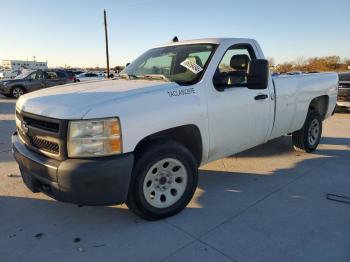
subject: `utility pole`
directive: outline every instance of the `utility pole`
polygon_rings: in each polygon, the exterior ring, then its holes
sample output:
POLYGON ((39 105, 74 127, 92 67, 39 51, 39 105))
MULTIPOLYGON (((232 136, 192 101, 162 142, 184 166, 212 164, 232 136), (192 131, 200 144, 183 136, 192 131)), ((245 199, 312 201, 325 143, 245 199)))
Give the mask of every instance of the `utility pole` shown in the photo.
POLYGON ((106 11, 104 8, 104 19, 105 35, 105 40, 106 50, 106 54, 107 70, 107 77, 108 79, 110 75, 109 70, 110 72, 109 63, 109 58, 108 43, 108 39, 107 26, 106 11))

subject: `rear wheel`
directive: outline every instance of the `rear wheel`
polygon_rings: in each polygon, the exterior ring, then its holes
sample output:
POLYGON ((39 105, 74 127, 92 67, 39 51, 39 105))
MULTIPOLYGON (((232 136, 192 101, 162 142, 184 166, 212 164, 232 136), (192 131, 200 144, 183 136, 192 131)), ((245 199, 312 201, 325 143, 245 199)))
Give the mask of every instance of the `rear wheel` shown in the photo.
POLYGON ((303 128, 297 131, 292 134, 292 139, 294 147, 297 150, 307 152, 309 153, 314 151, 317 147, 320 141, 321 136, 322 132, 322 120, 320 114, 316 111, 309 111, 308 115, 304 124, 303 128))
POLYGON ((11 90, 11 97, 16 98, 18 98, 25 93, 25 92, 24 88, 20 87, 13 87, 11 90))
POLYGON ((129 191, 127 203, 128 207, 137 215, 148 220, 155 220, 167 217, 175 214, 184 209, 191 199, 197 186, 198 176, 198 172, 196 162, 189 150, 180 144, 173 142, 166 142, 156 142, 151 144, 142 152, 142 156, 137 160, 133 172, 133 176, 129 191))

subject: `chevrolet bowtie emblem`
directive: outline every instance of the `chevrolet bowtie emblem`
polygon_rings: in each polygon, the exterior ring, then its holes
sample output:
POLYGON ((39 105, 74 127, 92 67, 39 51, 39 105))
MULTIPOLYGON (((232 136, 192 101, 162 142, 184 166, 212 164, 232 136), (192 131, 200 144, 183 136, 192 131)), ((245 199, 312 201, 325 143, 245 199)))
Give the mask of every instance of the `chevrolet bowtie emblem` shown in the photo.
POLYGON ((28 130, 28 128, 27 123, 23 121, 21 124, 21 128, 24 133, 27 134, 28 130))

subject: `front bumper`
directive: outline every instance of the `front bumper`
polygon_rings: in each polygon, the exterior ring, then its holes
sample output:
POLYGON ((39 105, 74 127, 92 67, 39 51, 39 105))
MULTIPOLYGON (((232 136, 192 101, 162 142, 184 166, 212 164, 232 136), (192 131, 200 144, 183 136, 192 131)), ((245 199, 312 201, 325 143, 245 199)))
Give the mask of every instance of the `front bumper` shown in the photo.
POLYGON ((350 100, 349 102, 345 101, 338 101, 337 104, 337 106, 341 107, 345 107, 350 108, 350 100))
POLYGON ((42 192, 51 197, 59 201, 72 203, 80 205, 107 205, 120 204, 125 202, 127 197, 133 164, 134 157, 132 153, 124 154, 117 156, 113 156, 90 159, 69 159, 62 161, 51 159, 30 150, 21 142, 16 132, 12 137, 13 153, 16 160, 19 166, 23 180, 27 187, 34 192, 42 192))
POLYGON ((10 88, 4 86, 0 84, 0 94, 7 95, 11 94, 10 93, 10 88))

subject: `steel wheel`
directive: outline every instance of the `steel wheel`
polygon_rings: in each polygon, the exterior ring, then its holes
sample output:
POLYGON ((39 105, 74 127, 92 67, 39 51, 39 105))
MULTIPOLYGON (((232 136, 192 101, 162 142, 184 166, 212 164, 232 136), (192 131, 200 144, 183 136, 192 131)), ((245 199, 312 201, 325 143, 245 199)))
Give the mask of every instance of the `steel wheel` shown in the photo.
POLYGON ((320 124, 318 120, 319 119, 313 119, 309 127, 308 132, 308 141, 310 145, 310 146, 314 146, 318 139, 320 131, 320 124))
POLYGON ((24 94, 24 92, 23 88, 19 87, 14 87, 16 88, 13 88, 12 92, 12 96, 15 98, 19 98, 20 96, 24 94))
POLYGON ((320 115, 317 111, 313 110, 309 111, 307 117, 303 126, 301 129, 292 133, 292 139, 294 147, 296 150, 310 153, 314 151, 317 147, 320 141, 321 136, 322 132, 322 119, 320 115))
POLYGON ((184 193, 187 186, 188 175, 186 169, 183 164, 179 161, 173 158, 167 158, 159 161, 154 164, 148 171, 145 177, 143 184, 143 190, 144 196, 148 204, 154 207, 159 208, 166 208, 174 204, 181 198, 184 193))
POLYGON ((191 152, 183 145, 171 140, 156 140, 148 143, 136 155, 135 163, 133 168, 131 180, 126 203, 129 208, 137 215, 148 220, 156 220, 171 216, 176 214, 185 208, 192 198, 196 189, 198 182, 198 172, 197 163, 191 152))

